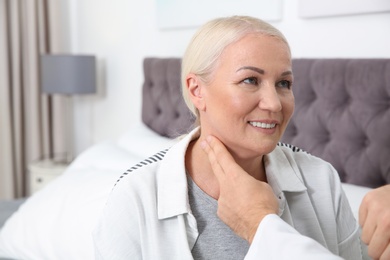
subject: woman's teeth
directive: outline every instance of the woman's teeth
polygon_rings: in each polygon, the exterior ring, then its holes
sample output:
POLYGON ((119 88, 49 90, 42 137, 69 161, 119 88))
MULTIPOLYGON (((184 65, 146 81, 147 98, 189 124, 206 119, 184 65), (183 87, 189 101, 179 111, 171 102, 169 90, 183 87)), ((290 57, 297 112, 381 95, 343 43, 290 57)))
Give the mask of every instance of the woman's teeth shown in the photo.
POLYGON ((270 124, 266 123, 256 122, 250 122, 248 123, 255 127, 263 128, 268 129, 274 128, 277 125, 274 123, 270 124))

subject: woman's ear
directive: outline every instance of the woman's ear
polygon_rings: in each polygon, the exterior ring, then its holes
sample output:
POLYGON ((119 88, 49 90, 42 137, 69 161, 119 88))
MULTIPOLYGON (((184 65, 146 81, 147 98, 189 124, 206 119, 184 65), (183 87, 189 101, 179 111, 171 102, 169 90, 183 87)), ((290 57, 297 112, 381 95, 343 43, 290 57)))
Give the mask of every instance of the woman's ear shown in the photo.
POLYGON ((186 78, 186 82, 189 95, 190 98, 195 107, 202 112, 205 108, 205 103, 204 92, 203 88, 204 88, 202 83, 196 75, 191 73, 186 78))

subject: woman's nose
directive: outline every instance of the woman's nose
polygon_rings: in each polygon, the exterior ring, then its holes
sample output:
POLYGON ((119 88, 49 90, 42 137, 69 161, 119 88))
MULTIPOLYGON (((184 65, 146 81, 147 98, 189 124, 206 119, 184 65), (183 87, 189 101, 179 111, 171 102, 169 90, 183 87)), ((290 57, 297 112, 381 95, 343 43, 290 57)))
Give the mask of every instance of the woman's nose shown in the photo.
POLYGON ((259 108, 263 110, 267 110, 273 112, 278 112, 282 110, 282 106, 281 102, 280 97, 275 86, 275 84, 269 83, 263 85, 263 86, 260 90, 260 95, 259 108))

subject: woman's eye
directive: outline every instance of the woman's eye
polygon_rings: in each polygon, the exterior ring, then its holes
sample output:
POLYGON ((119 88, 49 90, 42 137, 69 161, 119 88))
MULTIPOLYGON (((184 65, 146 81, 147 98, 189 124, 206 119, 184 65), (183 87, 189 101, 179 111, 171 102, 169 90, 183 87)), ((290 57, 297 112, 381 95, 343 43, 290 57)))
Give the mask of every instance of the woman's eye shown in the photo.
POLYGON ((281 80, 283 81, 279 81, 277 85, 279 87, 284 88, 291 89, 292 83, 291 81, 285 80, 281 80))
POLYGON ((258 79, 255 77, 250 77, 243 80, 243 82, 247 84, 256 85, 258 84, 258 79))

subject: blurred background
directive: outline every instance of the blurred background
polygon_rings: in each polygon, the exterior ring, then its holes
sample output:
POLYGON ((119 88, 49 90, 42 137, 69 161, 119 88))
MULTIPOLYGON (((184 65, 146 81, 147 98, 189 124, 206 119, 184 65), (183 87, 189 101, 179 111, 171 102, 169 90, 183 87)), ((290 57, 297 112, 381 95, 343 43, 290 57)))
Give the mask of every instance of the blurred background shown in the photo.
POLYGON ((390 2, 375 0, 369 1, 357 0, 331 1, 311 0, 250 0, 244 1, 148 0, 138 1, 130 0, 0 0, 0 198, 22 197, 27 193, 28 166, 35 161, 70 153, 75 157, 93 144, 117 137, 141 121, 141 89, 143 81, 142 62, 145 57, 181 57, 191 37, 199 25, 213 17, 235 14, 249 14, 266 20, 282 31, 290 43, 293 58, 390 58, 390 2), (41 54, 93 55, 96 59, 96 93, 74 96, 69 104, 62 95, 49 95, 41 92, 40 64, 41 54), (66 124, 66 117, 72 121, 66 124), (65 138, 70 133, 71 139, 65 138))

